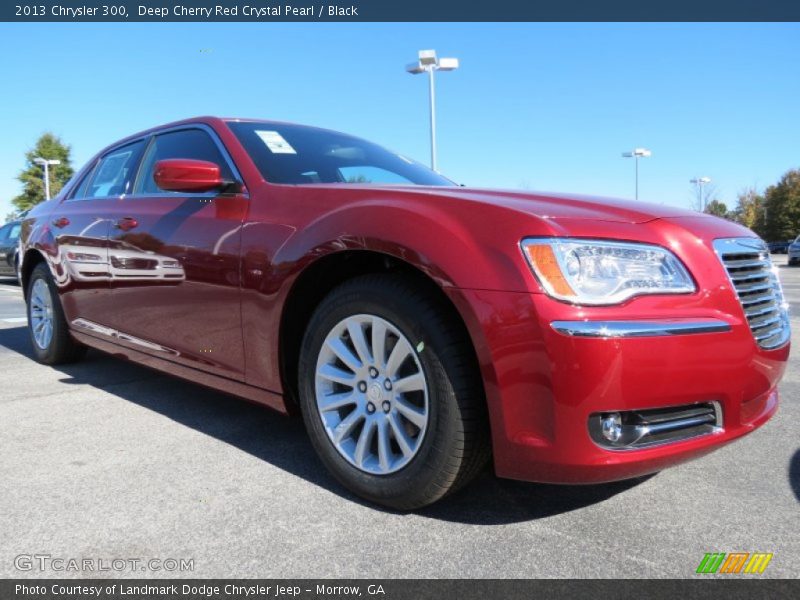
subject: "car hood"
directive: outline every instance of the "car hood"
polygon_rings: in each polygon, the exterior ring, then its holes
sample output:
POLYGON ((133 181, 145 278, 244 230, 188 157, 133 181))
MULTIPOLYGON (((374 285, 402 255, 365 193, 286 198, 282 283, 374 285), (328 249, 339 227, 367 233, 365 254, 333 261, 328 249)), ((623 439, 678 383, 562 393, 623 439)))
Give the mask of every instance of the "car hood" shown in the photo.
POLYGON ((664 205, 593 196, 538 192, 524 192, 504 190, 472 188, 408 187, 407 189, 414 192, 499 206, 545 219, 559 220, 566 219, 584 219, 637 224, 662 218, 668 218, 708 216, 692 211, 664 205))
POLYGON ((547 220, 587 220, 639 224, 658 219, 691 217, 712 220, 714 216, 666 205, 589 195, 520 191, 480 188, 433 186, 356 184, 338 183, 334 184, 313 184, 301 186, 305 189, 336 191, 349 197, 373 198, 377 194, 386 198, 398 198, 415 199, 433 204, 437 199, 463 202, 466 211, 471 203, 492 206, 547 220))

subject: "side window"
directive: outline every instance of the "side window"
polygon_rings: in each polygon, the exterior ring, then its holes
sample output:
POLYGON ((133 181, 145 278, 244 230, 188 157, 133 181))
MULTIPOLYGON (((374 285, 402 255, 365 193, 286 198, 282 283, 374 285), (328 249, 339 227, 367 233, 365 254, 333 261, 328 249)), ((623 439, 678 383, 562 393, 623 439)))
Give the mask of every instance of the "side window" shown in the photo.
POLYGON ((9 224, 4 226, 0 227, 0 243, 5 241, 9 238, 9 234, 13 225, 9 224))
POLYGON ((16 223, 10 226, 10 230, 8 234, 8 240, 12 242, 16 242, 19 238, 21 227, 21 223, 16 223))
POLYGON ((219 165, 222 177, 226 179, 234 179, 230 169, 221 152, 209 134, 199 129, 188 129, 157 135, 146 150, 133 192, 136 195, 153 195, 172 194, 177 193, 161 190, 152 178, 156 162, 167 159, 190 159, 207 161, 219 165))
POLYGON ((143 140, 113 150, 101 158, 93 172, 85 181, 81 183, 74 198, 88 199, 122 195, 129 191, 131 178, 144 145, 143 140))

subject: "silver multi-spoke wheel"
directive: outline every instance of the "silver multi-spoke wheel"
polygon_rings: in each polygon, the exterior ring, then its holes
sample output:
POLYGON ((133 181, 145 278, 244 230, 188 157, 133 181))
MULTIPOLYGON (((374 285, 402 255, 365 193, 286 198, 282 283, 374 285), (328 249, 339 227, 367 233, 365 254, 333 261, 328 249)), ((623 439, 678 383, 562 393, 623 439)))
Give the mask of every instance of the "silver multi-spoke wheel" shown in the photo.
POLYGON ((327 434, 341 456, 357 468, 374 475, 386 475, 397 471, 407 465, 419 451, 429 423, 428 387, 424 371, 415 351, 408 339, 391 323, 375 315, 357 314, 340 321, 328 334, 323 343, 316 363, 315 388, 317 409, 327 434))
POLYGON ((53 301, 50 289, 45 280, 41 279, 36 279, 31 289, 30 302, 30 325, 34 340, 37 345, 40 349, 45 350, 49 347, 53 334, 53 301))

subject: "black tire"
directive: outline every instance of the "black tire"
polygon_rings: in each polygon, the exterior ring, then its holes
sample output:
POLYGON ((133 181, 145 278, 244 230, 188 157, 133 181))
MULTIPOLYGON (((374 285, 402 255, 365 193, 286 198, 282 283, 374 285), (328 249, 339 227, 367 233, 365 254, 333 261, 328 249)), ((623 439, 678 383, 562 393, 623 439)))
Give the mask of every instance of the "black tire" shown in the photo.
POLYGON ((797 264, 797 260, 795 259, 789 259, 788 262, 788 266, 794 266, 797 264))
POLYGON ((430 504, 467 484, 485 467, 490 456, 489 427, 483 388, 473 348, 462 324, 412 280, 400 276, 377 274, 353 279, 334 289, 315 310, 303 338, 298 372, 299 396, 304 422, 314 447, 324 464, 342 484, 357 495, 372 502, 397 510, 414 510, 430 504), (379 475, 368 473, 358 468, 342 456, 326 432, 317 407, 315 385, 317 359, 327 336, 339 322, 354 315, 372 315, 388 321, 404 335, 414 348, 422 348, 416 355, 427 380, 429 419, 426 432, 414 457, 398 471, 379 475))
POLYGON ((33 270, 29 280, 26 297, 27 303, 28 328, 36 360, 44 364, 52 365, 76 362, 85 356, 87 348, 72 338, 64 315, 59 296, 51 275, 45 263, 39 263, 33 270), (49 291, 52 304, 52 335, 48 343, 42 348, 35 339, 32 326, 31 309, 32 305, 31 298, 32 292, 37 281, 43 281, 49 291))

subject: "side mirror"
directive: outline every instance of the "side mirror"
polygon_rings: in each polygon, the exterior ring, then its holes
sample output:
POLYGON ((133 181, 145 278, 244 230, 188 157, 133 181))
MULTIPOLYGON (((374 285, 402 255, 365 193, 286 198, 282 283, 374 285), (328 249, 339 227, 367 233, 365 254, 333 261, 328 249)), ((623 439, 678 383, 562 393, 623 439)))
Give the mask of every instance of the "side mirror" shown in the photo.
POLYGON ((222 190, 231 186, 232 182, 221 177, 220 168, 217 164, 207 161, 188 159, 167 159, 156 162, 153 175, 155 182, 161 190, 190 193, 194 192, 199 193, 215 190, 222 190))

